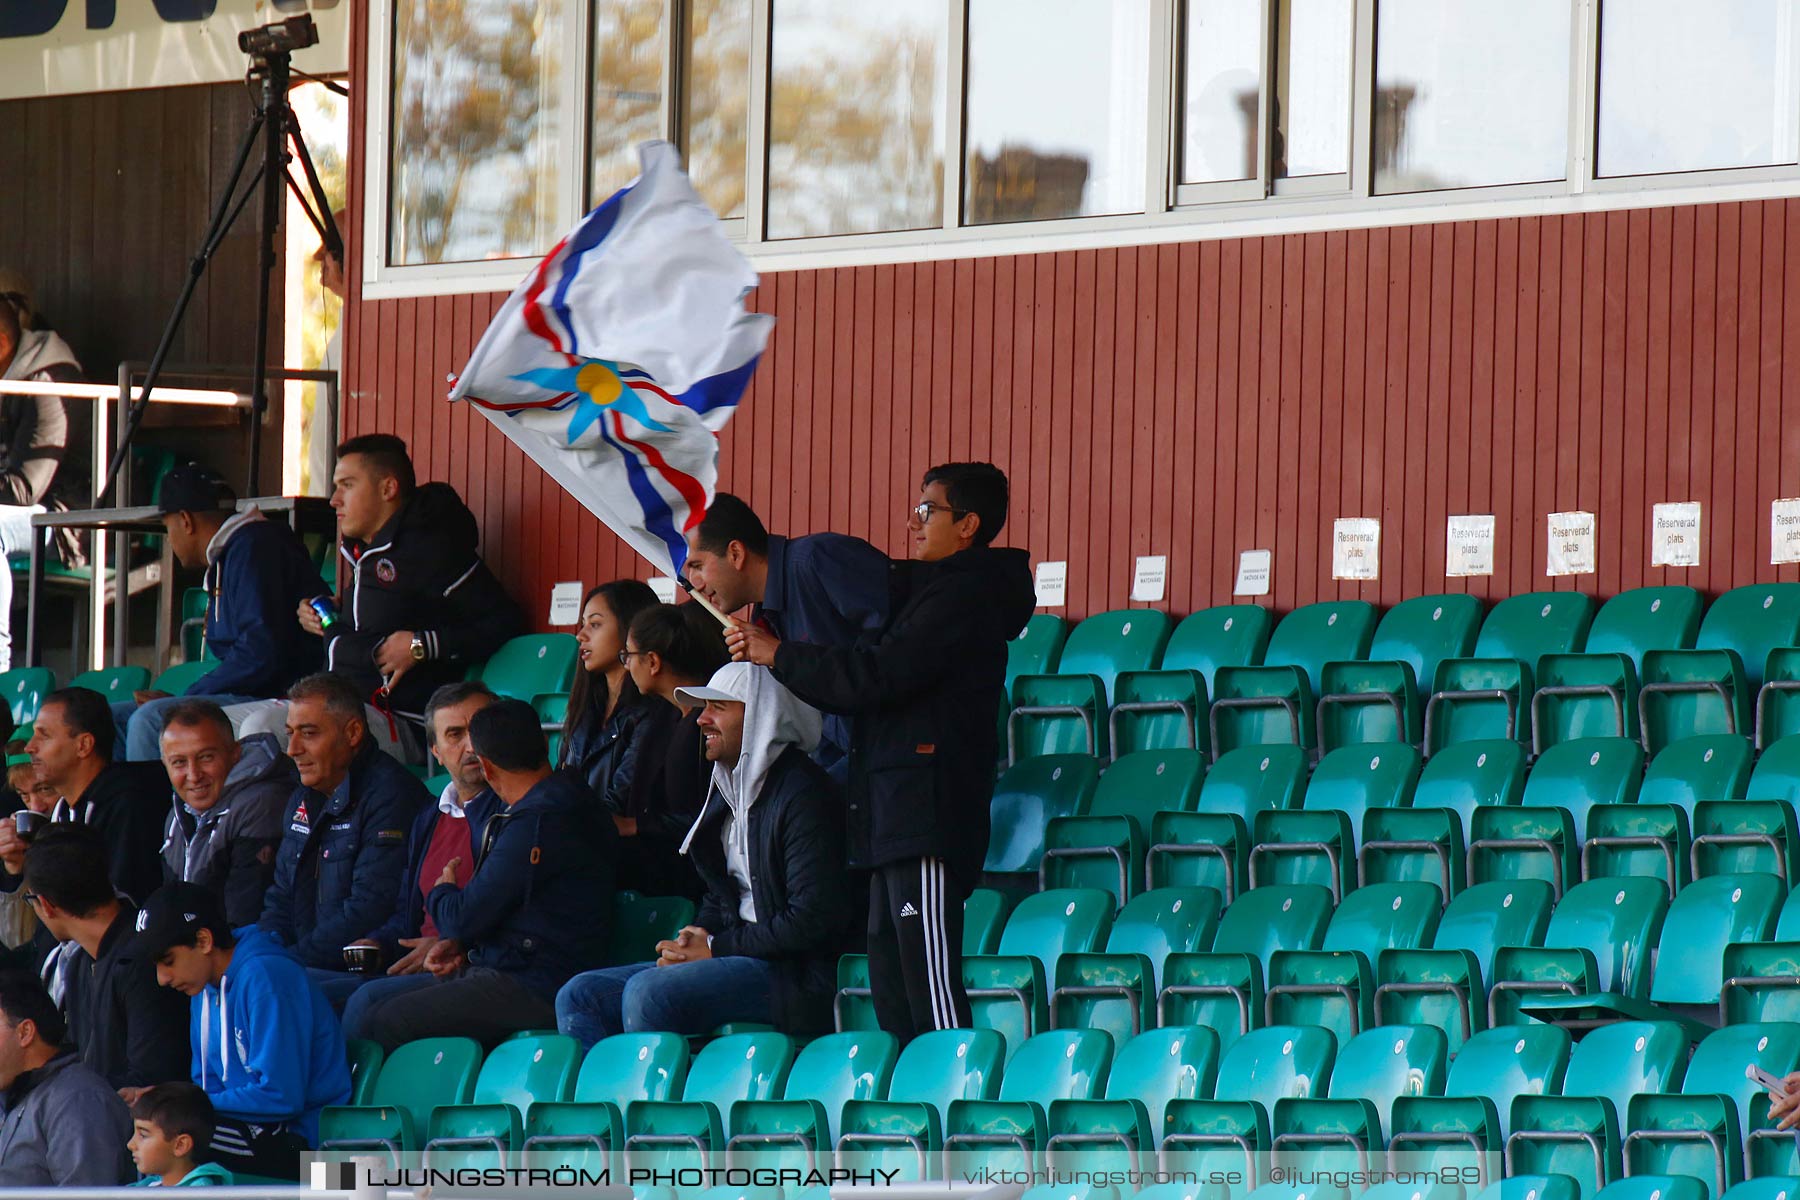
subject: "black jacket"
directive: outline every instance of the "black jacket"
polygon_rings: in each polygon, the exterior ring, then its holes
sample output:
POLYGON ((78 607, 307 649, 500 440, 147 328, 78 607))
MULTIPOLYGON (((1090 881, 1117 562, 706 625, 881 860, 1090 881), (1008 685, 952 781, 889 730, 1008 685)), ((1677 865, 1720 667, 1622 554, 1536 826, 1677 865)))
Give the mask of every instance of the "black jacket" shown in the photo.
POLYGON ((71 1042, 76 1046, 81 1061, 116 1089, 187 1080, 190 1071, 189 1000, 174 989, 158 986, 155 961, 135 955, 129 946, 135 932, 136 908, 124 903, 102 940, 97 960, 78 948, 67 966, 64 1005, 71 1042))
POLYGON ((679 854, 680 843, 698 815, 710 785, 710 765, 704 758, 703 739, 697 724, 700 709, 685 715, 658 699, 670 715, 639 730, 641 741, 624 814, 636 821, 636 836, 621 839, 616 886, 649 895, 700 898, 704 892, 692 863, 679 854))
POLYGON ((1026 551, 973 547, 938 562, 913 564, 907 601, 874 644, 841 648, 782 641, 775 657, 774 674, 797 696, 824 711, 855 715, 849 778, 848 835, 851 866, 870 867, 920 857, 942 857, 966 887, 972 885, 985 858, 997 747, 995 714, 1003 700, 1007 645, 1033 613, 1035 595, 1026 551))
POLYGON ((582 780, 609 811, 626 814, 638 775, 649 765, 644 761, 643 749, 676 715, 672 706, 653 696, 641 696, 634 691, 615 708, 610 719, 603 720, 599 708, 590 705, 586 712, 571 715, 565 735, 560 766, 582 780))
POLYGON ((424 901, 441 935, 461 941, 472 966, 505 971, 548 1001, 572 975, 605 965, 608 947, 616 832, 609 816, 579 782, 565 773, 552 773, 509 808, 504 807, 488 820, 477 847, 475 871, 465 888, 439 883, 424 901))
POLYGON ((379 643, 396 630, 411 630, 421 636, 428 657, 403 675, 390 700, 396 712, 417 716, 437 686, 464 678, 470 664, 486 658, 511 637, 524 631, 523 614, 478 555, 479 530, 472 514, 448 484, 422 484, 391 521, 366 543, 346 538, 341 547, 339 621, 327 635, 327 668, 345 675, 370 695, 382 684, 372 656, 379 643))
POLYGON ((757 922, 744 922, 739 913, 740 889, 727 870, 722 833, 729 806, 716 789, 710 792, 688 851, 707 889, 695 923, 713 935, 712 954, 716 957, 743 955, 777 963, 776 1025, 788 1034, 802 1034, 830 1030, 837 959, 846 946, 851 909, 843 847, 842 802, 827 773, 803 752, 791 746, 775 760, 748 815, 751 883, 757 922))
MULTIPOLYGON (((382 926, 366 936, 381 943, 385 962, 391 965, 406 953, 399 940, 421 937, 427 889, 421 890, 420 873, 424 858, 440 821, 459 819, 442 812, 435 801, 428 801, 414 819, 407 839, 406 860, 394 913, 382 926)), ((474 853, 480 850, 485 825, 503 806, 491 789, 485 789, 465 802, 463 812, 469 827, 472 870, 474 853)))
MULTIPOLYGON (((52 820, 79 820, 100 830, 106 849, 109 878, 114 888, 139 905, 164 882, 161 854, 164 820, 168 812, 169 783, 161 763, 113 762, 103 769, 77 799, 60 801, 52 815, 52 820)), ((19 887, 23 877, 0 871, 0 890, 13 891, 19 887)))
POLYGON ((420 807, 430 801, 422 784, 396 760, 378 749, 370 738, 350 766, 347 788, 330 797, 303 785, 296 790, 287 812, 286 832, 277 853, 275 879, 267 894, 259 926, 289 948, 307 966, 335 969, 343 968, 342 947, 377 930, 393 913, 406 860, 406 835, 420 807))

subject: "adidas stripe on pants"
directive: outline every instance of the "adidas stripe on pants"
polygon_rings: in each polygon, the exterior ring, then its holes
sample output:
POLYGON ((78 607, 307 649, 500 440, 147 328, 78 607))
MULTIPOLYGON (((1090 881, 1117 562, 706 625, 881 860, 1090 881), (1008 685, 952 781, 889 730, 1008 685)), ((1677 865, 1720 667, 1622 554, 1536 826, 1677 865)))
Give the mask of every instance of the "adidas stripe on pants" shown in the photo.
POLYGON ((875 1011, 882 1029, 894 1034, 903 1045, 917 1034, 943 1028, 968 1027, 971 1023, 969 1002, 961 980, 963 907, 969 888, 957 882, 941 858, 903 860, 876 868, 872 874, 869 919, 869 973, 875 1011))

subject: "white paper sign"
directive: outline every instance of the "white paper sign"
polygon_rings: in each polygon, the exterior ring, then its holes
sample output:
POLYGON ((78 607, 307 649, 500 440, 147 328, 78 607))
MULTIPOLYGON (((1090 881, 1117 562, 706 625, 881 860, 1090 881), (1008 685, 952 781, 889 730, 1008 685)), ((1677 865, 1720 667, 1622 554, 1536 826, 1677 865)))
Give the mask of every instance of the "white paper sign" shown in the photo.
POLYGON ((1164 599, 1166 590, 1167 556, 1140 556, 1135 559, 1134 578, 1130 599, 1134 602, 1158 602, 1164 599))
POLYGON ((677 583, 673 578, 665 576, 655 576, 649 579, 648 584, 661 602, 665 604, 672 604, 676 603, 677 583))
POLYGON ((1780 564, 1800 562, 1800 498, 1786 498, 1773 501, 1771 507, 1771 564, 1780 564))
POLYGON ((1373 518, 1340 518, 1333 522, 1332 578, 1342 580, 1376 580, 1379 574, 1380 521, 1373 518))
POLYGON ((1494 547, 1496 520, 1492 514, 1475 515, 1453 515, 1448 517, 1446 545, 1446 576, 1451 577, 1491 576, 1494 571, 1494 547))
POLYGON ((580 580, 554 583, 552 590, 548 623, 553 626, 572 626, 578 624, 584 586, 580 580))
POLYGON ((1248 596, 1264 596, 1270 594, 1272 553, 1265 549, 1241 551, 1240 555, 1237 576, 1233 591, 1233 595, 1248 596))
POLYGON ((1700 565, 1701 506, 1699 502, 1659 503, 1653 506, 1651 562, 1653 566, 1695 567, 1700 565))
POLYGON ((1039 562, 1036 568, 1035 579, 1037 606, 1041 608, 1063 607, 1066 602, 1067 563, 1062 561, 1054 562, 1039 562))
POLYGON ((1595 519, 1593 513, 1577 512, 1550 513, 1547 518, 1547 576, 1553 577, 1597 573, 1595 519))

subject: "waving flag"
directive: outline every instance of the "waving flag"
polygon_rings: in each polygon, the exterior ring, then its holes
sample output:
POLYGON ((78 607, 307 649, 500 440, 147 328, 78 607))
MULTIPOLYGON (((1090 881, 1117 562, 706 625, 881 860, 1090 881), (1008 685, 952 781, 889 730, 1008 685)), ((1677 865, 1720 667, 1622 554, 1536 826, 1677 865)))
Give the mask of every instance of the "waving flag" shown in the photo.
POLYGON ((640 147, 642 176, 595 209, 533 271, 496 314, 449 397, 470 402, 622 539, 663 571, 676 575, 686 556, 685 533, 701 520, 716 488, 717 434, 730 419, 773 328, 773 317, 745 312, 742 298, 757 282, 756 274, 720 230, 718 219, 695 194, 669 143, 653 142, 640 147))

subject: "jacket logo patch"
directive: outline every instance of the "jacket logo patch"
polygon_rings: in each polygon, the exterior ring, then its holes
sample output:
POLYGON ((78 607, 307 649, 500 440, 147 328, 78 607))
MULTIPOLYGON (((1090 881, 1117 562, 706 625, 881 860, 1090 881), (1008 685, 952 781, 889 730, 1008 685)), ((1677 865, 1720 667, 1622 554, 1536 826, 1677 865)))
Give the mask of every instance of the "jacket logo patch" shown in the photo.
POLYGON ((392 584, 396 578, 396 570, 391 560, 387 558, 381 558, 376 561, 375 568, 376 575, 379 581, 385 584, 392 584))
POLYGON ((303 798, 297 806, 293 816, 293 821, 303 825, 308 823, 309 819, 305 801, 303 798))
POLYGON ((936 747, 934 743, 922 743, 915 746, 915 753, 921 755, 934 755, 936 747))
POLYGON ((536 866, 541 862, 541 847, 534 846, 531 851, 530 858, 531 865, 536 866))
POLYGON ((405 831, 398 829, 387 829, 375 832, 375 841, 379 843, 398 843, 404 841, 405 831))

